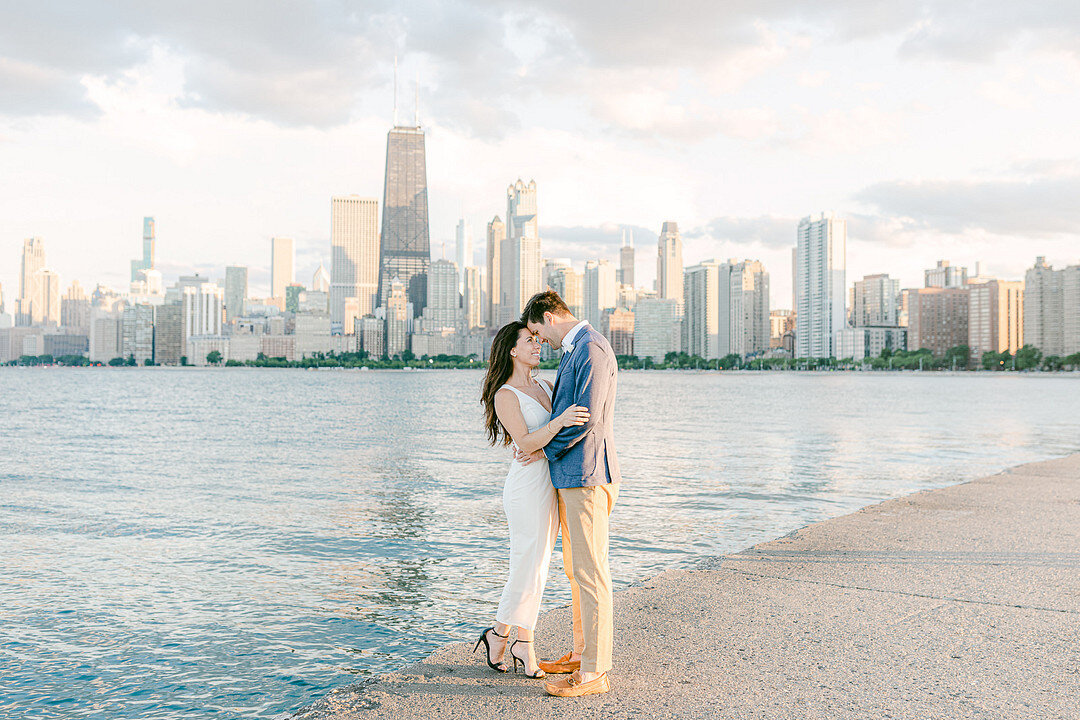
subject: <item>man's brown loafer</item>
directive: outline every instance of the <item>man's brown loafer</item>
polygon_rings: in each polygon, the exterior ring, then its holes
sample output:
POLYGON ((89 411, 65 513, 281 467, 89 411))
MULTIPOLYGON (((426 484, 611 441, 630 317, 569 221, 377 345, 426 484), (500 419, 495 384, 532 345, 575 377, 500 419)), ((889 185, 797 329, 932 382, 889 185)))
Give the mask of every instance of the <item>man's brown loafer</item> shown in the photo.
POLYGON ((590 682, 581 683, 579 676, 576 672, 567 677, 545 682, 545 689, 548 694, 560 697, 574 697, 608 692, 610 688, 608 677, 606 672, 590 682))
POLYGON ((540 669, 549 674, 560 674, 571 673, 580 669, 580 660, 576 661, 571 661, 572 653, 569 652, 558 660, 554 661, 540 661, 538 664, 540 669))

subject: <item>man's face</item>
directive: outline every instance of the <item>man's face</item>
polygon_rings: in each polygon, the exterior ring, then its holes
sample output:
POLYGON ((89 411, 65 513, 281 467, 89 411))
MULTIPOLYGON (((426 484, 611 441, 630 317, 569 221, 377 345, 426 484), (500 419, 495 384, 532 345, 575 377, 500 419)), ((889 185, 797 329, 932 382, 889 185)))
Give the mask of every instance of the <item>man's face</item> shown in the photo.
POLYGON ((553 347, 557 348, 560 343, 559 338, 556 336, 555 331, 550 322, 552 318, 550 313, 544 313, 542 323, 532 322, 527 323, 528 330, 533 333, 540 336, 546 342, 553 347))

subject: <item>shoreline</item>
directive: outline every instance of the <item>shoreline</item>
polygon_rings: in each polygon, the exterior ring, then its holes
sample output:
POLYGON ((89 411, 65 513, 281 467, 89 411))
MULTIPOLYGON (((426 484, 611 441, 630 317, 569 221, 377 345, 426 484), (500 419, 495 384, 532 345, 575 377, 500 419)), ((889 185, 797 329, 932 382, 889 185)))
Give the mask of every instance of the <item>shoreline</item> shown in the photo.
MULTIPOLYGON (((690 567, 673 568, 615 592, 616 648, 611 693, 570 700, 546 697, 538 681, 491 673, 465 642, 445 644, 417 663, 338 689, 293 714, 294 720, 421 717, 544 717, 815 718, 907 716, 1074 718, 1064 687, 1080 687, 1080 666, 1070 640, 1080 607, 1080 453, 1061 458, 1020 465, 997 474, 883 501, 728 555, 698 558, 690 567)), ((538 623, 538 656, 556 657, 568 642, 569 608, 547 610, 538 623)))

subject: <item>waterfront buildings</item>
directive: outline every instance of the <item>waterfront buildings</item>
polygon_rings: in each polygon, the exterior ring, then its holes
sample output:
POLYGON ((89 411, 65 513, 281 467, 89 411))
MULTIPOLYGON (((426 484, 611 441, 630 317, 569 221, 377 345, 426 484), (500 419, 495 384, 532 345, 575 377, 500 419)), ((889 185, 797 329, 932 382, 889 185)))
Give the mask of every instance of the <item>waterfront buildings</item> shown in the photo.
POLYGON ((346 298, 356 298, 360 316, 373 312, 377 303, 380 255, 377 199, 350 195, 331 197, 331 268, 329 304, 331 322, 344 324, 346 298))
POLYGON ((179 302, 162 304, 156 308, 154 326, 154 363, 160 365, 176 365, 181 363, 181 358, 185 356, 187 351, 184 342, 184 335, 182 307, 179 302))
POLYGON ((501 269, 500 288, 501 292, 499 326, 503 325, 519 316, 529 298, 541 290, 542 276, 541 244, 538 229, 537 185, 532 179, 528 184, 519 179, 507 188, 507 205, 506 236, 500 252, 501 269))
POLYGON ((458 290, 458 279, 459 275, 456 263, 441 259, 433 262, 430 267, 428 285, 428 305, 423 311, 423 325, 425 330, 448 328, 455 331, 460 329, 463 324, 463 317, 460 305, 460 296, 458 290))
POLYGON ((248 268, 243 266, 227 266, 225 276, 224 303, 227 323, 231 324, 244 314, 248 293, 248 268))
POLYGON ((595 328, 600 328, 605 311, 614 310, 617 302, 616 268, 605 259, 586 261, 582 284, 585 319, 595 328))
POLYGON ((1015 354, 1024 344, 1023 310, 1024 306, 1024 282, 999 280, 994 278, 978 279, 969 281, 968 344, 973 362, 977 362, 985 352, 1015 354))
POLYGON ((556 291, 563 299, 574 316, 581 319, 585 319, 586 315, 584 300, 584 281, 583 274, 573 269, 568 260, 550 261, 546 274, 546 287, 556 291))
POLYGON ((155 307, 148 304, 137 304, 126 307, 123 311, 121 330, 121 348, 120 357, 128 358, 133 357, 136 364, 141 366, 154 361, 154 323, 155 307))
POLYGON ((47 268, 43 268, 35 272, 32 283, 31 312, 32 324, 41 325, 56 327, 60 326, 61 310, 61 282, 59 274, 47 268))
POLYGON ((898 327, 901 303, 900 280, 890 278, 888 274, 865 275, 862 280, 855 281, 852 296, 852 325, 856 327, 898 327))
POLYGON ((134 283, 140 281, 144 272, 155 269, 156 233, 155 221, 153 217, 144 217, 142 235, 142 258, 131 261, 131 270, 130 281, 134 283))
POLYGON ((395 277, 391 282, 385 310, 385 320, 384 341, 385 355, 391 358, 400 357, 408 348, 408 339, 409 327, 412 317, 405 284, 395 277))
POLYGON ((43 240, 39 237, 24 239, 21 260, 19 287, 19 294, 16 301, 15 326, 29 326, 35 323, 35 316, 40 317, 40 309, 36 314, 33 307, 33 299, 39 292, 37 287, 38 279, 38 272, 45 267, 45 254, 43 240))
MULTIPOLYGON (((430 264, 430 247, 425 140, 424 132, 418 124, 412 127, 395 126, 388 132, 380 245, 379 278, 378 287, 379 305, 387 307, 395 279, 403 285, 407 304, 411 303, 413 313, 418 315, 427 304, 427 275, 430 264)), ((392 344, 388 334, 388 347, 392 344)))
POLYGON ((634 287, 635 283, 635 252, 632 231, 623 230, 622 237, 622 245, 620 249, 619 260, 616 281, 620 284, 634 287))
POLYGON ((80 283, 76 279, 61 299, 61 310, 60 325, 70 332, 88 335, 90 320, 90 301, 80 283))
POLYGON ((924 272, 925 288, 960 288, 966 286, 968 279, 968 272, 966 267, 958 266, 952 266, 948 260, 939 260, 935 268, 928 269, 924 272))
POLYGON ((464 269, 464 279, 462 295, 462 307, 464 318, 465 331, 471 331, 483 325, 482 300, 482 284, 480 267, 470 266, 464 269))
POLYGON ((501 250, 503 241, 505 237, 505 226, 497 214, 487 225, 486 240, 486 271, 484 279, 484 290, 486 297, 484 311, 484 323, 489 327, 497 326, 500 316, 499 307, 501 300, 501 250))
MULTIPOLYGON (((686 353, 708 359, 717 359, 727 353, 721 353, 720 288, 720 276, 722 265, 725 273, 730 271, 730 267, 715 260, 703 262, 686 269, 684 275, 683 349, 686 353)), ((724 346, 728 345, 727 331, 728 327, 726 316, 724 326, 725 333, 724 346)))
POLYGON ((639 299, 634 310, 634 331, 633 342, 634 354, 641 358, 650 358, 655 362, 663 362, 668 352, 680 352, 681 344, 680 302, 673 298, 648 297, 639 299))
POLYGON ((801 357, 826 358, 835 356, 835 333, 846 326, 846 221, 830 212, 805 217, 800 221, 797 232, 795 283, 796 313, 796 356, 801 357))
POLYGON ((224 300, 224 291, 216 284, 195 276, 181 279, 182 284, 180 302, 182 310, 183 338, 185 342, 192 337, 205 336, 220 336, 222 332, 222 324, 224 300))
POLYGON ((770 330, 769 317, 769 275, 760 261, 739 261, 730 260, 727 271, 720 274, 721 327, 722 339, 726 315, 728 345, 726 349, 721 339, 721 357, 728 354, 737 354, 744 357, 762 354, 768 350, 770 330), (727 303, 726 314, 724 305, 725 298, 727 303))
POLYGON ((634 356, 635 313, 625 308, 615 308, 604 311, 601 328, 602 332, 609 341, 615 355, 634 356))
MULTIPOLYGON (((329 294, 331 283, 331 275, 320 261, 319 266, 313 274, 311 285, 312 290, 318 292, 323 292, 329 294)), ((376 279, 375 283, 377 288, 377 241, 376 244, 376 260, 374 264, 376 272, 375 277, 376 279)), ((375 295, 376 290, 371 295, 375 295)))
POLYGON ((1080 265, 1069 266, 1061 270, 1054 270, 1040 255, 1032 268, 1027 270, 1025 277, 1024 312, 1024 338, 1026 343, 1035 346, 1046 356, 1067 356, 1080 351, 1080 265))
POLYGON ((280 299, 283 306, 285 294, 285 288, 294 281, 294 268, 295 256, 293 238, 275 237, 271 239, 271 298, 280 299))
POLYGON ((683 267, 681 238, 676 221, 668 221, 663 223, 661 232, 658 239, 657 260, 657 270, 656 291, 661 299, 674 299, 680 308, 683 301, 683 267))
POLYGON ((967 344, 969 340, 969 289, 964 287, 938 287, 920 288, 909 293, 908 348, 912 350, 929 349, 934 355, 942 356, 951 348, 967 344))

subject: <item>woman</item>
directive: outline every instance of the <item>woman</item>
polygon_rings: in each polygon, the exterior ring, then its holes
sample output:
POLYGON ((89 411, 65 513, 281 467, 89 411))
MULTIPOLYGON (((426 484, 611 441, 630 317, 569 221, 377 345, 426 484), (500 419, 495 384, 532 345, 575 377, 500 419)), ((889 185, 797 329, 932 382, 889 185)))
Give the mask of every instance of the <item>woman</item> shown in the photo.
MULTIPOLYGON (((559 523, 557 494, 551 483, 546 458, 523 465, 515 460, 511 466, 504 485, 503 502, 510 530, 510 569, 493 626, 482 632, 473 652, 485 645, 487 665, 499 672, 508 672, 503 660, 510 628, 517 626, 517 638, 509 647, 515 673, 520 662, 528 678, 545 677, 538 667, 533 646, 533 634, 559 523), (519 644, 527 646, 516 650, 519 644)), ((488 371, 484 384, 481 401, 485 409, 487 434, 492 444, 514 444, 527 454, 541 449, 563 428, 585 424, 590 417, 587 408, 575 405, 555 419, 550 418, 552 387, 548 382, 534 379, 533 374, 540 361, 541 340, 529 332, 525 324, 514 321, 501 328, 493 340, 488 371)))

